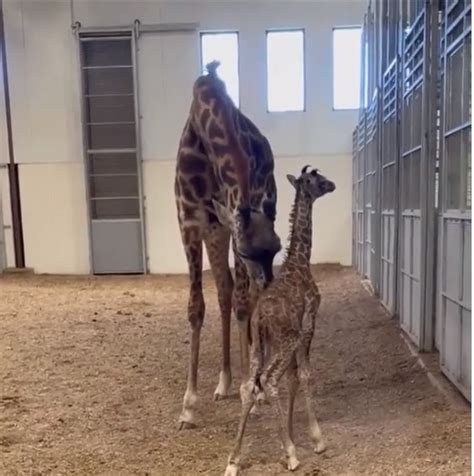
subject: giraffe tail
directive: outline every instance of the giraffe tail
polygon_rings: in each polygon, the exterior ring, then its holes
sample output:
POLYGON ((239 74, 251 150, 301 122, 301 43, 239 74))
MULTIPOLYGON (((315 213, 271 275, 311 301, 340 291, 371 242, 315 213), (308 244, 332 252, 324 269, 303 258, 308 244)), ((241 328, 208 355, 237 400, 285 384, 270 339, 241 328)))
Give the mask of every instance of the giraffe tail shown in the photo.
POLYGON ((206 69, 209 75, 216 76, 216 71, 219 66, 220 66, 220 62, 216 60, 214 60, 206 65, 206 69))

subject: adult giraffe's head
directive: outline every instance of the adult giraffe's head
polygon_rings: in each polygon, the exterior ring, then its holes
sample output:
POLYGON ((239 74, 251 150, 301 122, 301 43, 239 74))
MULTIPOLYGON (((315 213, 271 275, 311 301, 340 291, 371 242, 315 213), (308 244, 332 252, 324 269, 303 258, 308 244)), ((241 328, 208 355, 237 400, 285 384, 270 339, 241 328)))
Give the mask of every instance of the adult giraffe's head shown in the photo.
POLYGON ((208 74, 199 78, 194 88, 207 89, 207 97, 211 98, 214 119, 209 128, 209 135, 212 136, 210 127, 214 126, 213 131, 221 130, 221 134, 211 137, 210 146, 219 159, 216 166, 219 170, 218 177, 226 191, 226 206, 214 200, 215 213, 219 221, 231 231, 234 244, 234 251, 246 266, 250 279, 260 287, 265 288, 273 278, 272 266, 274 257, 281 248, 280 240, 274 230, 276 193, 272 188, 257 207, 251 205, 250 189, 251 179, 248 153, 242 143, 238 131, 239 125, 237 109, 226 92, 225 85, 216 72, 220 62, 214 61, 206 66, 208 74))
POLYGON ((264 201, 261 209, 247 208, 238 208, 234 210, 230 210, 214 200, 214 207, 219 221, 230 230, 235 244, 234 250, 245 265, 251 279, 261 288, 266 288, 273 278, 273 261, 275 256, 281 249, 281 242, 274 228, 274 208, 264 201))

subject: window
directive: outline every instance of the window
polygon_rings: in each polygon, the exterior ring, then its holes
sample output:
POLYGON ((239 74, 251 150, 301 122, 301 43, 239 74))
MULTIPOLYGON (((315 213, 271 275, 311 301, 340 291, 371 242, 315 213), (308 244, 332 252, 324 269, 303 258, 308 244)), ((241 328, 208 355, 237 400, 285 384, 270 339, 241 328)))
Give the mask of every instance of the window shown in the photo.
POLYGON ((304 60, 304 30, 290 30, 288 31, 267 31, 267 106, 269 112, 277 112, 304 111, 305 107, 304 60))
POLYGON ((236 106, 239 107, 239 72, 238 43, 238 32, 206 32, 201 34, 201 65, 203 73, 205 73, 205 65, 215 60, 220 61, 220 66, 218 70, 219 77, 225 82, 227 91, 236 106))
POLYGON ((333 31, 333 109, 358 109, 360 105, 361 55, 361 27, 352 27, 350 28, 335 28, 333 31))
POLYGON ((138 165, 136 151, 136 137, 132 47, 132 40, 130 36, 112 36, 110 37, 81 37, 83 90, 85 140, 87 148, 88 184, 92 220, 140 219, 140 191, 138 177, 138 165))

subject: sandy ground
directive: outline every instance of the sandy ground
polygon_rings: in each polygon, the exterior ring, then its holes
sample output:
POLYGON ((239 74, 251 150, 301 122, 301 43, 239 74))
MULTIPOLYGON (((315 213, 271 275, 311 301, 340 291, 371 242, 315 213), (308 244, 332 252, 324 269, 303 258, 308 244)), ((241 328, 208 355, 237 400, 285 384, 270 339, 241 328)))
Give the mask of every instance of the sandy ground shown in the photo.
MULTIPOLYGON (((53 474, 222 475, 237 425, 240 403, 237 397, 218 402, 212 401, 220 364, 220 325, 213 282, 206 276, 207 315, 203 332, 200 374, 200 420, 198 429, 179 432, 176 427, 185 385, 189 346, 186 316, 187 288, 185 277, 145 277, 85 278, 30 276, 6 276, 0 278, 0 475, 53 474)), ((296 401, 296 441, 302 465, 295 475, 413 475, 417 474, 440 475, 470 474, 470 408, 451 406, 430 383, 401 339, 397 322, 389 319, 377 302, 364 291, 353 271, 332 266, 314 269, 323 297, 312 354, 319 384, 315 390, 321 426, 328 442, 328 451, 320 456, 313 454, 306 433, 306 421, 302 397, 296 401)), ((250 422, 244 446, 243 475, 265 475, 289 474, 282 464, 276 426, 269 408, 265 406, 263 414, 250 422)), ((233 327, 234 390, 238 390, 239 364, 236 326, 233 327)))

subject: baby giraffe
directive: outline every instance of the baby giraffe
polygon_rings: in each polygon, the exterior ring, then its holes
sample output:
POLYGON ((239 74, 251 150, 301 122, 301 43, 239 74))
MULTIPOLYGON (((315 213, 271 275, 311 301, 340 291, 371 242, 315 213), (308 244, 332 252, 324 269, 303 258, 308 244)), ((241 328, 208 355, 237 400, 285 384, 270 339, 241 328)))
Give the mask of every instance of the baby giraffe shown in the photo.
POLYGON ((321 300, 320 293, 311 273, 310 262, 312 243, 312 210, 314 201, 322 196, 335 190, 335 184, 320 174, 318 170, 308 171, 309 166, 305 166, 299 178, 290 175, 286 176, 297 191, 290 219, 291 228, 290 239, 286 257, 280 273, 261 296, 257 304, 251 320, 253 337, 250 378, 241 388, 242 411, 234 447, 229 457, 225 476, 233 476, 238 473, 241 453, 241 446, 247 420, 253 405, 267 398, 272 406, 278 421, 281 440, 286 454, 289 470, 295 470, 299 465, 293 438, 293 410, 296 393, 300 382, 303 388, 309 422, 309 433, 314 445, 315 453, 322 453, 325 449, 325 444, 316 418, 312 396, 313 380, 309 358, 311 342, 314 334, 315 319, 321 300), (278 382, 286 371, 289 397, 288 406, 288 420, 284 420, 282 404, 278 389, 278 382), (265 355, 271 355, 266 363, 265 355))

